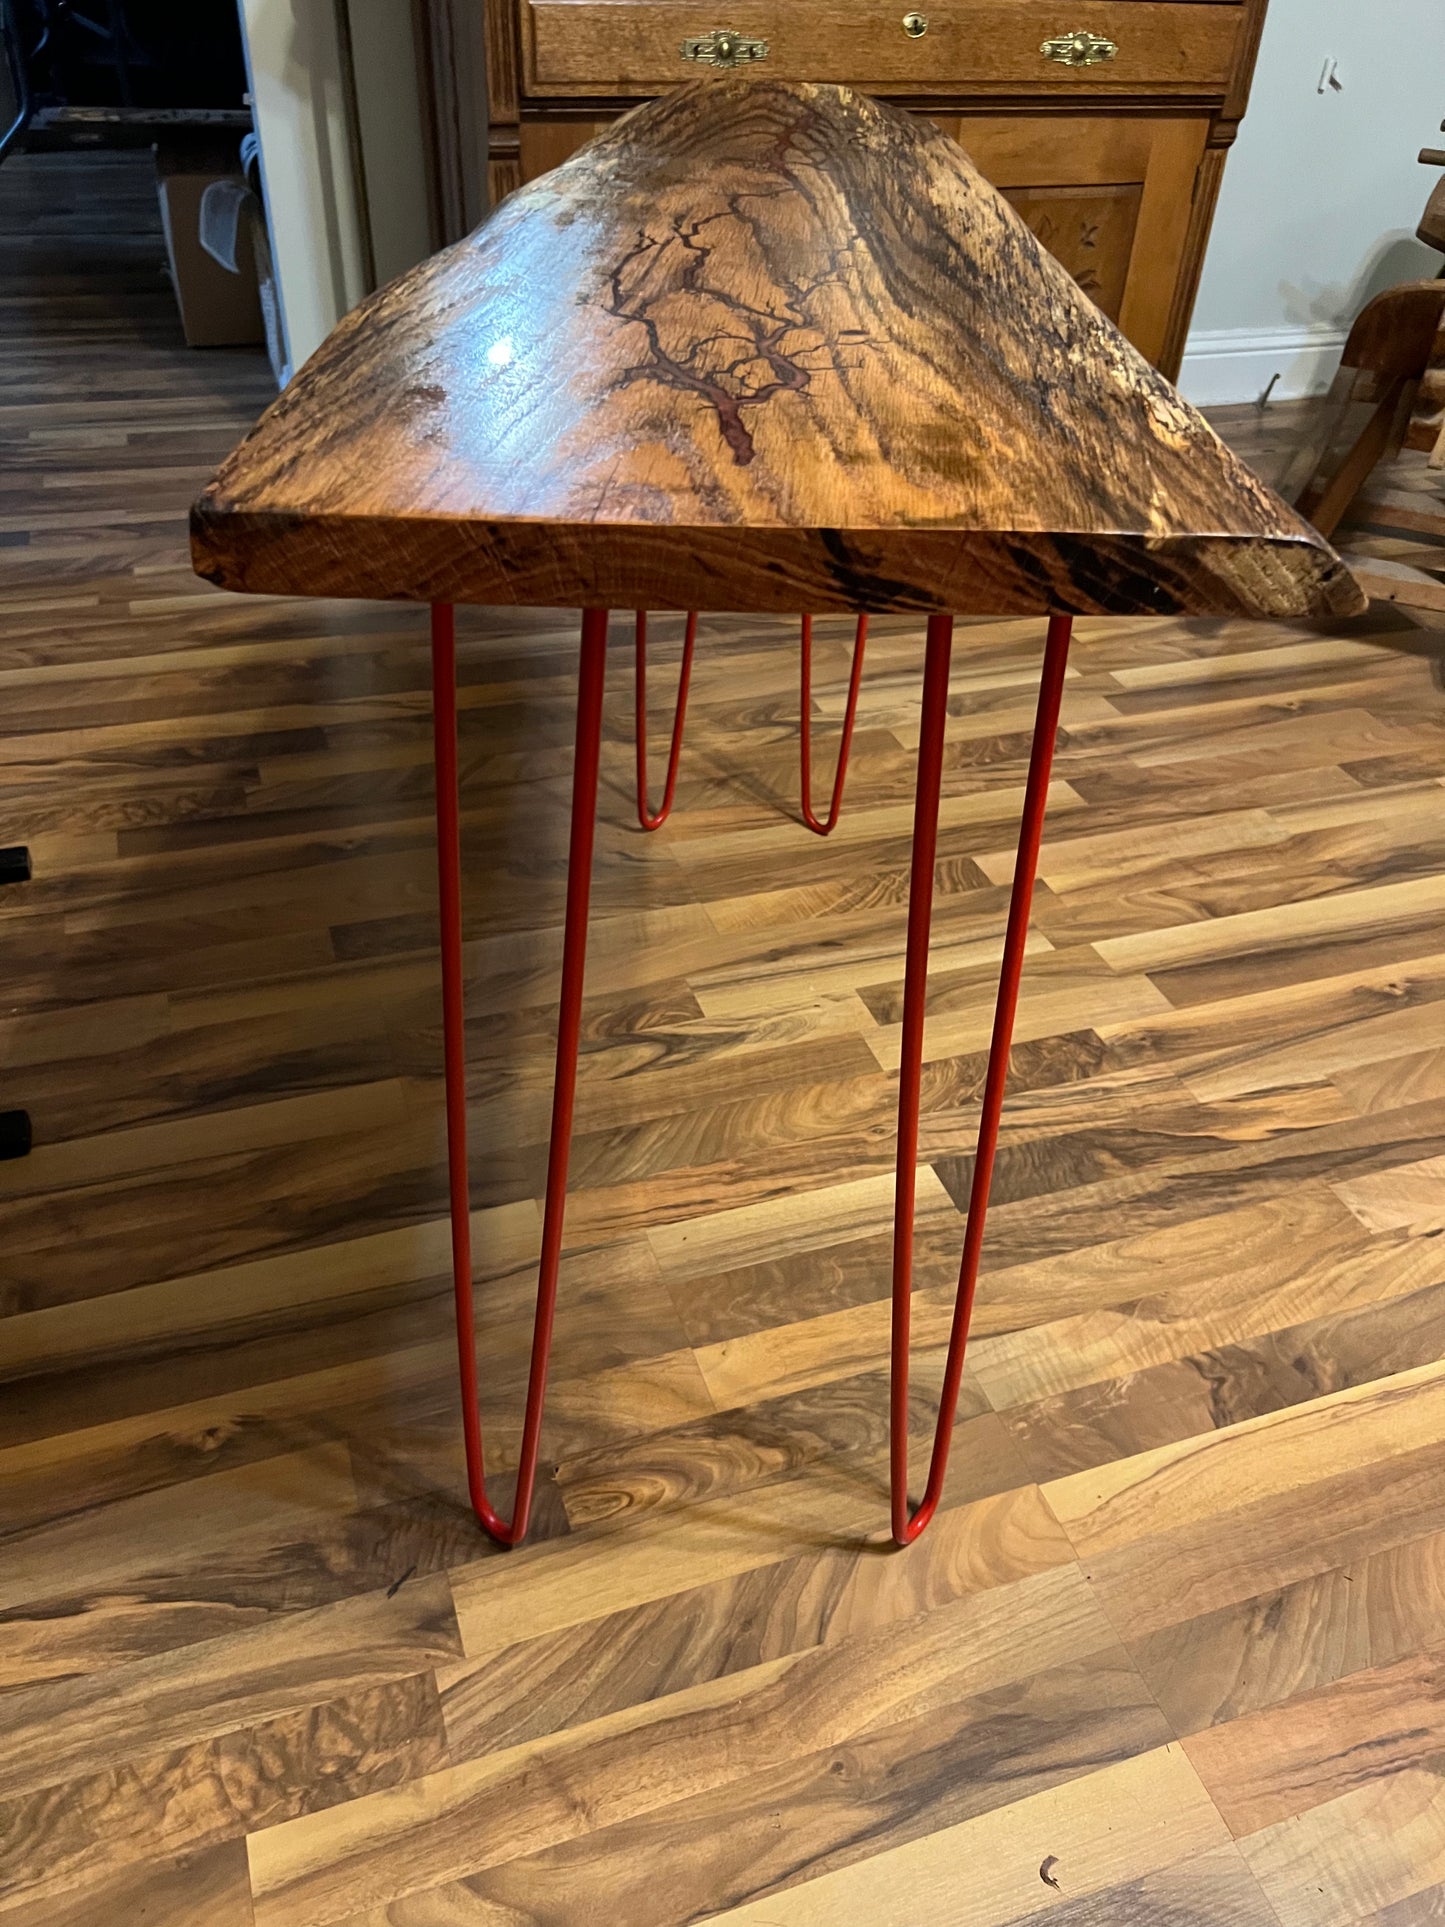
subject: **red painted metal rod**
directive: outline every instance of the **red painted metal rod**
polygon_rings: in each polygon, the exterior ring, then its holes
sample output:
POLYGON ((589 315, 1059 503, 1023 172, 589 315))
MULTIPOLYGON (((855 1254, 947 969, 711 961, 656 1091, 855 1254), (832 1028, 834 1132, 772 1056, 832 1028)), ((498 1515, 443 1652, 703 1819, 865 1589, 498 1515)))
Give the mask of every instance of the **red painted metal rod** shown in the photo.
POLYGON ((598 784, 608 616, 603 610, 583 613, 564 944, 553 1104, 537 1300, 521 1446, 511 1520, 504 1519, 489 1502, 485 1486, 474 1320, 467 1143, 454 609, 442 603, 431 609, 446 1106, 452 1257, 465 1448, 470 1501, 483 1528, 501 1544, 511 1546, 525 1537, 530 1518, 560 1262, 575 1095, 598 784))
POLYGON ((840 813, 856 716, 869 616, 860 613, 857 622, 853 660, 833 789, 827 818, 820 820, 815 816, 812 803, 811 727, 812 617, 804 615, 801 620, 801 716, 800 747, 802 816, 807 827, 820 836, 828 836, 836 826, 840 813))
POLYGON ((952 617, 938 614, 929 618, 911 872, 902 1036, 892 1289, 891 1468, 892 1533, 899 1546, 915 1540, 935 1513, 943 1489, 976 1288, 1015 1017, 1072 625, 1068 616, 1050 619, 982 1106, 958 1287, 928 1478, 922 1502, 911 1511, 908 1486, 910 1317, 913 1261, 915 1190, 929 941, 952 636, 952 617))
POLYGON ((646 614, 640 610, 636 615, 635 674, 635 726, 637 777, 637 805, 639 821, 643 830, 654 831, 664 823, 672 810, 676 790, 698 619, 697 611, 687 613, 677 700, 673 724, 662 805, 655 814, 651 811, 648 798, 646 693, 646 655, 647 647, 646 614))

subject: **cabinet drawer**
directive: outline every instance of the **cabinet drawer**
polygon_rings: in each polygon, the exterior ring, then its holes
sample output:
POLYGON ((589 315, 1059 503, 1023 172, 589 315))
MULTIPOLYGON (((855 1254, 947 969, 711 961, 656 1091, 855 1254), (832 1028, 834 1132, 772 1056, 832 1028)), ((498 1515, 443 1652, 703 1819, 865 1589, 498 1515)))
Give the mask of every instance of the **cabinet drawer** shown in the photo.
POLYGON ((683 57, 682 42, 725 30, 768 45, 758 70, 779 78, 854 83, 872 92, 926 96, 957 91, 1089 96, 1142 92, 1209 97, 1224 93, 1234 65, 1243 8, 1226 0, 1006 0, 1001 4, 932 4, 930 0, 891 0, 851 6, 779 5, 776 0, 743 0, 699 5, 693 0, 521 0, 526 90, 532 95, 624 96, 650 94, 710 70, 683 57), (1043 53, 1043 43, 1085 33, 1117 49, 1095 65, 1068 65, 1043 53), (917 38, 904 31, 904 17, 922 15, 928 24, 917 38))

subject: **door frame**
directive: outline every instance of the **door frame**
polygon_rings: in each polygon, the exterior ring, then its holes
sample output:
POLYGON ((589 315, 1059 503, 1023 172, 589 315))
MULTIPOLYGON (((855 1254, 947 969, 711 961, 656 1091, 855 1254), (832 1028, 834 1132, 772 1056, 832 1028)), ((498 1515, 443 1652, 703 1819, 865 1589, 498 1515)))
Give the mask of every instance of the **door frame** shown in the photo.
POLYGON ((428 198, 433 247, 445 246, 470 232, 488 212, 487 165, 489 131, 487 40, 496 7, 493 0, 413 0, 424 140, 426 144, 428 198))

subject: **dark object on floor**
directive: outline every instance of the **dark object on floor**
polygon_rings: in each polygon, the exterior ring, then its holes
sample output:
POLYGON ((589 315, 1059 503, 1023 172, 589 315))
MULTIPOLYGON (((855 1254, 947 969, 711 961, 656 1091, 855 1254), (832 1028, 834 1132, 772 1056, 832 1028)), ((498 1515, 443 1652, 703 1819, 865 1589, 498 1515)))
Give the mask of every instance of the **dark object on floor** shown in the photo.
MULTIPOLYGON (((0 1161, 22 1158, 30 1152, 32 1140, 29 1114, 22 1110, 12 1110, 0 1113, 0 1161)), ((26 882, 31 879, 32 869, 29 848, 23 845, 0 848, 0 886, 26 882)))

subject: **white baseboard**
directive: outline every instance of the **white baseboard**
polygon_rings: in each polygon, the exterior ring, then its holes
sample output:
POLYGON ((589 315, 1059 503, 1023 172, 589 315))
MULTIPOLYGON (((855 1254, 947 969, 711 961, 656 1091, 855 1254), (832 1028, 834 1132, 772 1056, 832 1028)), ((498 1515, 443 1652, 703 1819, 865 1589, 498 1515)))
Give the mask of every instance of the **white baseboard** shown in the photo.
POLYGON ((1324 392, 1332 382, 1346 337, 1344 330, 1316 328, 1198 331, 1188 337, 1179 383, 1183 395, 1198 407, 1257 401, 1277 374, 1271 399, 1295 399, 1324 392))

